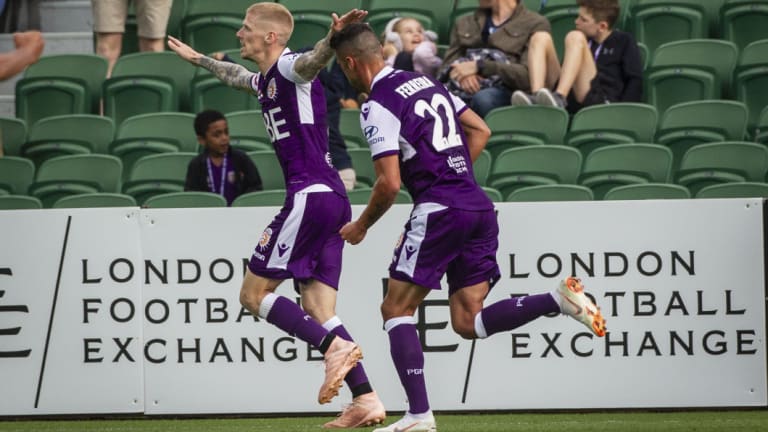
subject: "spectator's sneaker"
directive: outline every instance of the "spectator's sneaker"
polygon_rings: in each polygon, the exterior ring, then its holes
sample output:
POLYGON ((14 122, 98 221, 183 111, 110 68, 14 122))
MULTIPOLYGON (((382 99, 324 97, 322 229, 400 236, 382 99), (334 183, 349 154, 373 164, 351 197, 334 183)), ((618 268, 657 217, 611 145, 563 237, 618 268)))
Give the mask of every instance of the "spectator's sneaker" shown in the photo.
POLYGON ((600 337, 604 336, 606 332, 606 323, 599 309, 594 302, 584 294, 583 287, 579 279, 574 277, 567 277, 560 285, 557 290, 560 298, 560 306, 561 312, 570 316, 586 325, 595 334, 600 337))
POLYGON ((431 412, 427 418, 421 419, 414 417, 407 412, 404 417, 396 422, 384 428, 377 428, 372 432, 436 432, 437 430, 434 417, 431 412))
POLYGON ((347 341, 340 337, 335 337, 324 356, 325 368, 325 380, 320 389, 318 397, 318 403, 323 404, 328 403, 337 395, 343 380, 346 375, 357 363, 362 357, 362 353, 357 344, 347 341))
POLYGON ((354 398, 351 404, 345 407, 341 414, 334 420, 325 424, 323 427, 328 429, 339 428, 355 428, 380 424, 385 420, 386 416, 384 406, 375 392, 371 392, 354 398))
POLYGON ((511 104, 514 106, 530 106, 534 104, 534 95, 524 92, 520 90, 516 90, 511 97, 511 104))
POLYGON ((556 92, 553 92, 546 88, 542 88, 535 93, 535 98, 536 103, 540 105, 557 107, 561 108, 565 108, 567 104, 563 96, 556 92))

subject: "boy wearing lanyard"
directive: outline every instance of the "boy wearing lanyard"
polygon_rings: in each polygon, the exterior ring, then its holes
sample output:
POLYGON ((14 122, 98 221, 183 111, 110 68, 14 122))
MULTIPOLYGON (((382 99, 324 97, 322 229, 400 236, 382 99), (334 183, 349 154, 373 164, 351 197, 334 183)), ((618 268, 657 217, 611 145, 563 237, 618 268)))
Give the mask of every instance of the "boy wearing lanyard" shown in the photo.
POLYGON ((615 102, 642 102, 642 64, 639 50, 636 42, 630 33, 620 31, 613 28, 620 11, 619 0, 577 0, 579 7, 578 17, 575 21, 576 30, 569 32, 565 39, 565 49, 562 69, 558 63, 556 53, 551 40, 544 49, 536 51, 537 58, 529 58, 530 70, 535 70, 547 77, 559 76, 557 83, 551 83, 531 95, 523 92, 514 92, 512 98, 512 105, 529 105, 534 103, 565 108, 574 113, 585 106, 615 102), (541 68, 533 67, 534 63, 541 64, 541 68), (546 87, 553 87, 553 91, 546 87))
POLYGON ((185 184, 185 191, 199 191, 212 192, 223 196, 230 206, 237 196, 249 192, 262 190, 262 182, 258 171, 253 162, 247 154, 240 150, 232 148, 229 141, 229 132, 226 118, 222 113, 212 110, 207 110, 199 113, 195 118, 194 126, 198 141, 203 147, 204 151, 189 162, 185 184))

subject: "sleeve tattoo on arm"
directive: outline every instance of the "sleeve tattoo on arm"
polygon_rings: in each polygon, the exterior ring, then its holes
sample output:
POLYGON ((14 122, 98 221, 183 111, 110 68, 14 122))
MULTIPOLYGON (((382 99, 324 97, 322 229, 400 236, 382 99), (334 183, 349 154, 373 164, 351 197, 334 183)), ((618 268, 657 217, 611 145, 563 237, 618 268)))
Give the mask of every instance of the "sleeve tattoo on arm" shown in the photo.
POLYGON ((254 73, 248 70, 243 66, 236 63, 225 62, 216 60, 207 56, 202 56, 199 61, 200 66, 212 72, 216 77, 229 86, 241 90, 251 93, 255 93, 251 86, 251 79, 254 73))

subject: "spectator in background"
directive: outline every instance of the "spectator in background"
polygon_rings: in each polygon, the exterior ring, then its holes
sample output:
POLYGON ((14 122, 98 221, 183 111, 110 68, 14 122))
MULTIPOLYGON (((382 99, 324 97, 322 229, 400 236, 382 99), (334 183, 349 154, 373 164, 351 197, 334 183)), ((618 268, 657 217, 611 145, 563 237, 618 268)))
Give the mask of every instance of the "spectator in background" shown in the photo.
POLYGON ((516 0, 478 0, 479 8, 472 14, 458 18, 454 24, 450 40, 441 71, 438 75, 439 80, 447 84, 451 92, 459 96, 479 115, 484 116, 494 108, 509 105, 512 92, 516 90, 531 91, 528 62, 528 51, 537 47, 541 40, 551 39, 549 22, 543 16, 528 10, 516 0))
POLYGON ((543 69, 539 67, 539 81, 547 80, 547 86, 539 89, 535 93, 529 94, 520 90, 513 92, 512 101, 513 105, 529 105, 535 103, 566 108, 573 113, 586 106, 614 102, 642 102, 642 63, 639 49, 636 42, 631 34, 612 29, 620 13, 620 6, 618 0, 577 0, 579 7, 578 17, 575 22, 576 29, 566 34, 564 58, 561 69, 552 41, 546 44, 546 48, 530 53, 529 62, 543 65, 543 69), (550 78, 553 74, 560 76, 557 84, 550 78))
POLYGON ((203 147, 203 152, 189 162, 185 184, 185 191, 196 191, 211 192, 222 195, 230 206, 236 197, 244 193, 262 190, 262 182, 257 169, 250 157, 242 151, 231 147, 229 141, 229 132, 226 118, 221 112, 208 110, 198 113, 193 124, 198 141, 203 147))
MULTIPOLYGON (((36 62, 40 57, 44 49, 45 42, 40 31, 28 31, 24 32, 14 33, 13 37, 14 41, 15 49, 11 51, 0 54, 0 81, 6 80, 14 76, 22 71, 29 65, 36 62)), ((0 158, 4 154, 3 149, 2 136, 0 133, 0 158)))
POLYGON ((438 36, 434 31, 425 31, 422 25, 417 19, 409 17, 398 17, 389 21, 385 29, 383 49, 387 65, 398 69, 423 73, 433 77, 437 74, 438 69, 442 63, 442 59, 437 54, 437 47, 436 43, 438 36))
MULTIPOLYGON (((113 67, 121 53, 123 37, 128 10, 129 0, 91 0, 93 13, 94 29, 96 36, 96 53, 106 58, 109 64, 107 77, 111 76, 113 67)), ((140 51, 150 51, 159 52, 164 50, 166 30, 172 4, 172 0, 133 0, 135 4, 140 51)))

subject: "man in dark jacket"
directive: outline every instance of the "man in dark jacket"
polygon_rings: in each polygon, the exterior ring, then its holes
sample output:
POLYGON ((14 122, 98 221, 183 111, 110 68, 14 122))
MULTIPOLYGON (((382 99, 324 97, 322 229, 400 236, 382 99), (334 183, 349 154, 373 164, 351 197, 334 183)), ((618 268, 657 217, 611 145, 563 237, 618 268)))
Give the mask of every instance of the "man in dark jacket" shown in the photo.
POLYGON ((551 40, 549 34, 551 27, 546 18, 525 8, 518 0, 478 0, 479 8, 472 14, 458 18, 454 24, 451 34, 450 45, 446 52, 442 68, 438 76, 439 80, 447 83, 450 90, 464 100, 472 110, 484 117, 491 109, 509 105, 512 92, 516 90, 530 91, 530 82, 528 66, 528 52, 537 35, 544 34, 551 40))
POLYGON ((230 206, 237 196, 249 192, 262 190, 262 182, 258 171, 253 162, 247 154, 240 150, 232 148, 229 141, 229 132, 226 118, 222 113, 212 110, 207 110, 200 113, 195 117, 194 126, 198 141, 204 148, 203 152, 189 162, 184 190, 212 192, 222 195, 230 206))

